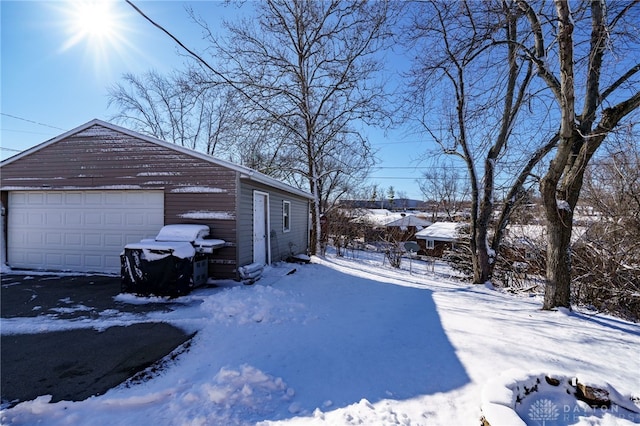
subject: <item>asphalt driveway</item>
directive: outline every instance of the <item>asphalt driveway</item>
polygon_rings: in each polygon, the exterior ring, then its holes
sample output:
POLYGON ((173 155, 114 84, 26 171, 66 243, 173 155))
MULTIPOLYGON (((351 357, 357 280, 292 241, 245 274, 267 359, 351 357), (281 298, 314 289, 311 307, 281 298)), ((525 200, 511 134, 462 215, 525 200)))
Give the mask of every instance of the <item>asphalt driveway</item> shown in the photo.
MULTIPOLYGON (((82 328, 60 331, 23 334, 6 334, 4 329, 0 338, 0 386, 2 405, 9 406, 44 395, 52 395, 52 402, 63 400, 77 401, 101 394, 125 381, 163 358, 192 337, 181 330, 166 323, 135 322, 130 325, 109 327, 104 330, 82 328)), ((72 276, 3 274, 1 279, 0 316, 15 324, 42 319, 49 321, 95 319, 107 314, 111 315, 121 313, 139 314, 172 309, 172 304, 162 303, 131 304, 115 301, 114 297, 120 292, 120 278, 109 276, 72 276)))

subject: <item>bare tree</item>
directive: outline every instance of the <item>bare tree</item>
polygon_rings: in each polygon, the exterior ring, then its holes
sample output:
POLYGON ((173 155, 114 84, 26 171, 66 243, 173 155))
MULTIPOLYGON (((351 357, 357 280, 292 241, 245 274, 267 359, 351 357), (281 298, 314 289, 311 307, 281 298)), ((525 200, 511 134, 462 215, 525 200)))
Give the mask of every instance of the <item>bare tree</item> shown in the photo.
POLYGON ((226 117, 222 112, 227 108, 223 103, 219 103, 218 92, 211 88, 204 90, 195 90, 183 76, 176 72, 166 78, 153 70, 141 76, 123 74, 122 81, 109 89, 109 104, 116 104, 121 110, 113 119, 143 133, 193 149, 199 148, 211 154, 220 149, 217 143, 226 117), (212 121, 214 113, 218 122, 212 121), (216 111, 216 104, 220 106, 216 111))
POLYGON ((235 91, 221 85, 201 85, 191 69, 181 72, 176 71, 167 77, 152 71, 139 76, 125 74, 120 82, 109 89, 109 102, 119 107, 120 111, 112 119, 135 130, 167 141, 241 164, 278 178, 286 178, 290 175, 285 173, 288 155, 279 142, 278 129, 256 124, 256 120, 242 109, 235 91))
POLYGON ((203 19, 199 19, 221 68, 212 73, 211 67, 203 67, 203 83, 208 78, 214 85, 221 81, 233 87, 240 95, 257 124, 276 128, 294 162, 288 165, 292 174, 303 177, 313 196, 311 247, 313 252, 319 252, 320 217, 324 200, 331 198, 324 191, 334 190, 342 191, 342 185, 336 185, 336 176, 350 176, 369 165, 370 149, 368 143, 355 128, 355 122, 379 123, 384 119, 385 91, 378 74, 382 67, 381 56, 377 55, 388 36, 389 2, 380 2, 327 0, 315 1, 266 0, 255 4, 257 10, 254 18, 226 24, 228 37, 217 37, 203 19))
POLYGON ((465 200, 468 200, 469 192, 469 186, 466 180, 462 174, 458 172, 452 163, 443 163, 437 163, 428 170, 423 172, 422 179, 418 181, 419 187, 426 200, 431 200, 434 208, 433 215, 433 220, 437 220, 439 213, 444 212, 447 216, 448 220, 453 221, 455 216, 461 211, 465 200))
POLYGON ((601 0, 572 4, 573 12, 566 0, 554 0, 553 8, 542 5, 538 11, 527 0, 516 0, 529 22, 534 38, 530 47, 523 50, 554 97, 559 126, 557 150, 540 184, 548 231, 547 265, 544 310, 560 306, 570 307, 571 259, 570 246, 575 208, 582 189, 584 174, 593 156, 609 135, 622 125, 640 105, 640 83, 637 77, 640 67, 637 55, 621 60, 629 52, 636 52, 640 49, 637 24, 640 19, 640 4, 638 0, 618 3, 601 0))
POLYGON ((638 134, 627 133, 626 137, 615 140, 604 148, 605 153, 596 157, 587 168, 581 198, 575 210, 580 217, 574 217, 576 224, 585 230, 580 247, 573 250, 572 275, 572 294, 576 303, 584 304, 627 317, 635 321, 640 320, 640 146, 637 142, 638 134))
POLYGON ((542 118, 546 99, 532 96, 530 86, 533 76, 533 65, 519 54, 519 44, 526 40, 527 33, 522 31, 522 13, 510 0, 493 0, 482 2, 454 2, 433 0, 415 5, 409 31, 411 47, 418 52, 410 76, 410 116, 418 122, 420 127, 440 148, 440 152, 457 157, 466 168, 471 202, 470 252, 473 260, 473 279, 476 284, 490 280, 504 231, 524 186, 531 181, 531 173, 536 164, 554 147, 555 141, 551 138, 547 144, 531 144, 532 136, 548 134, 552 131, 534 121, 542 118), (507 194, 497 221, 492 222, 497 188, 507 194), (525 112, 529 114, 529 120, 521 120, 525 112))

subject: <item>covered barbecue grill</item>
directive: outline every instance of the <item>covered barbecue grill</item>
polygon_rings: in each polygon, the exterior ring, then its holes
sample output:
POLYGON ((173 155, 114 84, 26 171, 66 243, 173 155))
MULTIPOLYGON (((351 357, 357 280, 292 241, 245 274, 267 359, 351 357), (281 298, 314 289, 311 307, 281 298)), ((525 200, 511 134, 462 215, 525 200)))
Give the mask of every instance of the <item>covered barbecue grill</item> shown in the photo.
POLYGON ((152 294, 157 295, 176 296, 187 294, 193 287, 206 283, 208 276, 208 260, 215 250, 224 246, 226 241, 209 238, 209 227, 205 225, 183 224, 165 225, 154 239, 145 239, 137 243, 127 244, 121 256, 121 280, 123 292, 147 295, 152 294))

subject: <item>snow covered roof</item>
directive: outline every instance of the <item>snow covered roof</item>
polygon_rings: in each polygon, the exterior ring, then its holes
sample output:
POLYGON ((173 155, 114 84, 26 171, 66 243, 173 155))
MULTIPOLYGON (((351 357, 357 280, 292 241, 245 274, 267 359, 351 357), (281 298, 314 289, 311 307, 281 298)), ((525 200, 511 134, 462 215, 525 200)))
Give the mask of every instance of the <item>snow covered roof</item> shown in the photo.
POLYGON ((83 131, 93 126, 98 125, 127 135, 136 138, 165 147, 166 148, 222 166, 240 173, 241 178, 252 180, 263 184, 289 192, 308 199, 313 199, 312 194, 270 177, 250 168, 233 163, 213 157, 204 153, 193 150, 143 134, 125 128, 114 124, 97 119, 94 119, 86 123, 13 156, 0 162, 0 166, 6 165, 34 152, 44 148, 70 136, 83 131))
POLYGON ((459 229, 465 224, 458 222, 436 222, 415 234, 415 237, 419 239, 444 241, 451 242, 457 240, 459 237, 459 229))
POLYGON ((387 226, 391 222, 398 220, 402 218, 403 213, 397 212, 399 213, 392 212, 386 209, 362 209, 361 214, 353 220, 353 222, 360 223, 366 223, 370 224, 374 226, 387 226))
MULTIPOLYGON (((538 244, 546 246, 547 232, 545 225, 532 225, 510 224, 507 228, 507 232, 505 233, 504 240, 507 243, 517 245, 525 245, 538 244)), ((583 236, 586 231, 586 227, 573 226, 572 231, 571 242, 572 244, 578 241, 583 236)))
POLYGON ((433 224, 432 222, 422 217, 415 215, 407 215, 386 224, 387 227, 398 227, 405 228, 410 226, 419 227, 427 227, 433 224))

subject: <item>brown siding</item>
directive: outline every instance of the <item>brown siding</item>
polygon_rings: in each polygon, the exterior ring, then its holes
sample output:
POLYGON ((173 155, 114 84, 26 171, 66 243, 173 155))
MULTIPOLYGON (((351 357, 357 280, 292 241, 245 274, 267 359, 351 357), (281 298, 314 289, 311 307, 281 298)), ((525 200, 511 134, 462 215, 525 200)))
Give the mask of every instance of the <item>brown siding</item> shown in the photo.
POLYGON ((44 147, 2 167, 0 178, 4 202, 7 191, 20 190, 152 189, 165 191, 165 224, 182 223, 193 223, 206 224, 212 228, 212 236, 227 241, 229 246, 217 251, 215 263, 211 265, 210 272, 213 277, 224 278, 235 277, 236 259, 236 171, 172 149, 97 125, 44 147))
POLYGON ((434 248, 430 249, 426 247, 426 239, 416 239, 417 242, 421 250, 420 250, 418 254, 441 258, 446 250, 452 248, 453 244, 449 242, 445 242, 436 240, 434 242, 434 248))

